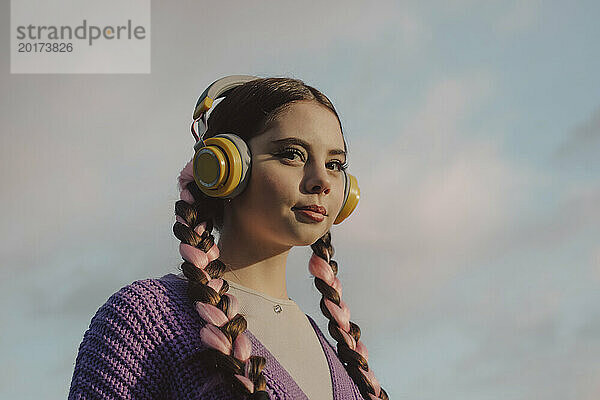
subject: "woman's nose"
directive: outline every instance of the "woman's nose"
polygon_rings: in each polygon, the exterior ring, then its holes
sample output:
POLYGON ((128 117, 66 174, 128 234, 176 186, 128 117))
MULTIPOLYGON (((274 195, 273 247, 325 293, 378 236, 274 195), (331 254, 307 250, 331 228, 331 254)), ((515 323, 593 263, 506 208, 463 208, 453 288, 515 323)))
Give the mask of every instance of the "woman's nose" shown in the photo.
POLYGON ((331 189, 331 179, 328 174, 327 169, 323 166, 313 166, 308 169, 307 173, 306 186, 307 190, 311 193, 319 193, 323 192, 327 195, 331 189))

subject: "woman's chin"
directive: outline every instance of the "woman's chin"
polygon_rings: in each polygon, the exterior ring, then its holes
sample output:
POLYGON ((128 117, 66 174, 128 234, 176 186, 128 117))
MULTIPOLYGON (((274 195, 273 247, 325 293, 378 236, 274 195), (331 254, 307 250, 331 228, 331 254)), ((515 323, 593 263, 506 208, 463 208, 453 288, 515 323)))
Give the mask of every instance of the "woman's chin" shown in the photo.
POLYGON ((327 230, 323 231, 323 225, 317 229, 314 227, 311 229, 305 227, 296 231, 294 235, 296 239, 294 241, 296 246, 307 246, 311 245, 327 233, 327 230))

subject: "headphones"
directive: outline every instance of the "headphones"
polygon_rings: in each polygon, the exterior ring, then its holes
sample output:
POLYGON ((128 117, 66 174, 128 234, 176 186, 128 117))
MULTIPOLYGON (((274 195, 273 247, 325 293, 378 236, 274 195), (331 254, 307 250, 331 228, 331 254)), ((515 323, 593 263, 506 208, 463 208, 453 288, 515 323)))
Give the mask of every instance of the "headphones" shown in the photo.
MULTIPOLYGON (((215 81, 201 94, 194 109, 191 130, 196 142, 194 146, 195 154, 193 160, 193 173, 196 184, 203 193, 211 197, 231 199, 240 194, 248 184, 250 174, 251 156, 249 147, 243 139, 232 133, 218 134, 206 140, 202 139, 208 128, 206 114, 215 100, 226 96, 236 87, 260 78, 255 76, 245 75, 230 75, 215 81), (202 124, 200 136, 197 132, 195 126, 202 124)), ((333 224, 339 224, 351 214, 358 204, 360 194, 357 179, 344 171, 344 203, 333 224)))

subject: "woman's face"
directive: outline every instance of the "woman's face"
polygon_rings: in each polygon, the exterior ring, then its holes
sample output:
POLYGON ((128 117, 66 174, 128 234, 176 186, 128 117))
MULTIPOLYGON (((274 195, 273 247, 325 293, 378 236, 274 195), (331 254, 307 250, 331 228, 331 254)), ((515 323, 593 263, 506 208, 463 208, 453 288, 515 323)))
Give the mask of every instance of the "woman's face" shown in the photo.
POLYGON ((344 195, 344 178, 341 167, 346 161, 343 137, 337 118, 328 108, 313 101, 294 102, 275 120, 270 129, 248 142, 252 156, 251 174, 249 184, 243 192, 231 201, 225 211, 227 219, 231 218, 231 227, 237 227, 252 236, 253 242, 268 245, 285 247, 312 244, 329 230, 341 208, 344 195), (326 213, 322 221, 317 221, 292 208, 313 205, 325 207, 326 213))

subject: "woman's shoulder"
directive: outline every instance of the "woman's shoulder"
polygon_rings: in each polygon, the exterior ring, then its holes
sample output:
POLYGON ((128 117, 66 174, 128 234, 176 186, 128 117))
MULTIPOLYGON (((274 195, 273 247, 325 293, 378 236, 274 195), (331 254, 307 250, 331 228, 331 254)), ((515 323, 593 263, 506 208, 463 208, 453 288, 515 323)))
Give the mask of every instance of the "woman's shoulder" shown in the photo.
POLYGON ((101 305, 91 320, 90 325, 84 336, 100 336, 122 342, 142 342, 143 347, 153 347, 169 341, 177 336, 186 334, 186 328, 203 326, 203 322, 195 311, 187 296, 187 283, 173 274, 168 274, 158 278, 152 278, 137 280, 122 287, 111 295, 105 303, 101 305))
POLYGON ((108 301, 114 301, 118 299, 130 299, 133 301, 144 301, 153 297, 157 300, 163 300, 185 296, 185 291, 186 281, 181 279, 175 274, 170 273, 158 278, 149 278, 137 280, 120 288, 111 296, 108 301))
POLYGON ((106 304, 115 306, 120 305, 132 307, 134 311, 151 310, 158 308, 163 308, 165 304, 170 304, 174 305, 183 303, 187 301, 186 290, 186 282, 175 275, 171 273, 158 278, 149 278, 137 280, 122 287, 109 297, 106 304))
POLYGON ((193 359, 189 364, 184 361, 203 348, 198 332, 204 324, 187 298, 187 282, 171 273, 159 278, 137 280, 121 288, 109 297, 92 318, 78 351, 69 398, 161 398, 170 393, 179 398, 187 398, 186 392, 198 394, 191 383, 200 388, 207 376, 203 371, 203 366, 193 359), (189 379, 190 374, 184 373, 184 378, 179 373, 191 371, 194 367, 194 380, 189 379))
POLYGON ((124 286, 111 295, 108 299, 98 310, 93 319, 103 318, 109 315, 116 318, 136 324, 145 324, 151 327, 162 321, 167 322, 171 319, 184 318, 193 315, 193 310, 187 298, 186 291, 186 282, 178 278, 173 274, 168 274, 159 278, 150 278, 138 280, 124 286))
POLYGON ((164 342, 174 344, 180 343, 179 339, 197 337, 197 332, 205 323, 199 316, 189 299, 187 293, 187 281, 171 273, 158 278, 148 278, 135 281, 122 287, 108 298, 107 302, 99 308, 90 325, 90 329, 93 329, 95 323, 112 325, 113 321, 137 336, 148 342, 158 345, 164 342))

